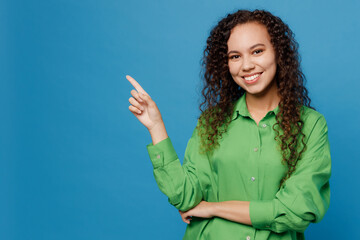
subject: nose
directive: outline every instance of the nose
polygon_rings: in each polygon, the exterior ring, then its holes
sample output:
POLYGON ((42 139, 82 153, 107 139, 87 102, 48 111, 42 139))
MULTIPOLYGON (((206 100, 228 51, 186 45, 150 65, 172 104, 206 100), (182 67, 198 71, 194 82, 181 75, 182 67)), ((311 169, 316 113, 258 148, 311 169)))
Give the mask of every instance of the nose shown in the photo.
POLYGON ((245 72, 252 70, 255 66, 253 62, 252 61, 251 57, 245 56, 243 57, 242 70, 245 72))

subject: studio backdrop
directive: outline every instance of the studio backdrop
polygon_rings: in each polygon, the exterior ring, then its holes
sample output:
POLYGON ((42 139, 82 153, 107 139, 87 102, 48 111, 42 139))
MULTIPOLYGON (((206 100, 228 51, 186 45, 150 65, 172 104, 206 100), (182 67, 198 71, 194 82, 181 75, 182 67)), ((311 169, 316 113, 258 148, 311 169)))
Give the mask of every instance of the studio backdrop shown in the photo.
POLYGON ((200 93, 201 89, 200 62, 209 32, 221 18, 238 9, 265 9, 282 18, 294 32, 302 59, 302 65, 313 106, 326 117, 328 125, 332 159, 331 194, 330 208, 321 223, 310 225, 305 233, 307 239, 360 239, 357 221, 359 217, 359 141, 360 131, 359 92, 360 88, 359 67, 360 18, 356 17, 360 9, 360 2, 356 0, 338 1, 304 1, 204 0, 195 1, 155 0, 150 1, 98 0, 1 0, 0 5, 0 208, 0 239, 8 240, 137 239, 182 239, 186 226, 176 208, 169 204, 167 198, 159 189, 154 179, 152 166, 146 148, 151 141, 149 132, 129 111, 130 92, 133 88, 125 78, 127 74, 135 78, 155 101, 161 112, 168 133, 181 160, 199 115, 200 93))

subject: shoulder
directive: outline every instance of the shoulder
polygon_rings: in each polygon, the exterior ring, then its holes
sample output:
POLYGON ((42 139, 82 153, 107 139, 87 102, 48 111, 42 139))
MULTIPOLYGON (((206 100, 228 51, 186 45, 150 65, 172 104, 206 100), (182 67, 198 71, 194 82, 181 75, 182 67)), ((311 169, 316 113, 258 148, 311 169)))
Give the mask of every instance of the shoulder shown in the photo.
POLYGON ((313 132, 315 132, 322 133, 327 132, 327 123, 325 118, 324 115, 317 111, 313 109, 306 106, 302 106, 301 117, 302 122, 303 120, 303 131, 305 135, 309 135, 313 132))
POLYGON ((306 144, 306 150, 301 158, 308 159, 313 159, 320 160, 315 162, 323 163, 323 167, 331 165, 330 148, 327 123, 325 119, 324 115, 315 110, 305 106, 303 106, 303 110, 301 113, 301 118, 303 122, 303 126, 302 131, 305 137, 304 141, 306 144))
POLYGON ((302 107, 301 114, 301 119, 305 122, 312 122, 317 121, 317 120, 322 118, 325 119, 323 115, 319 112, 309 107, 303 105, 302 107))

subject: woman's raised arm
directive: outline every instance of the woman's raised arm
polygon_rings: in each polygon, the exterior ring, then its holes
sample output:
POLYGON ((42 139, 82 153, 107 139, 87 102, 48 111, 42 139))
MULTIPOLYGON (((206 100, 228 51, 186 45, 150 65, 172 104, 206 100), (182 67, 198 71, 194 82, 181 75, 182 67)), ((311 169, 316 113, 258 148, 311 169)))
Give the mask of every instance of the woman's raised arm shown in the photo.
POLYGON ((148 129, 152 139, 154 145, 168 137, 162 117, 160 111, 155 103, 149 95, 140 85, 135 79, 128 75, 126 77, 136 90, 132 90, 131 93, 132 97, 128 98, 131 105, 130 104, 129 109, 140 122, 148 129))
POLYGON ((185 157, 182 166, 170 139, 167 134, 160 112, 155 103, 140 85, 131 76, 125 76, 137 91, 131 90, 132 97, 128 100, 132 105, 128 108, 150 132, 153 142, 147 145, 148 153, 154 168, 154 176, 159 188, 168 198, 168 202, 180 210, 185 211, 197 205, 202 200, 203 195, 194 160, 200 161, 206 157, 198 154, 198 143, 196 129, 193 131, 193 135, 188 142, 185 152, 185 157))

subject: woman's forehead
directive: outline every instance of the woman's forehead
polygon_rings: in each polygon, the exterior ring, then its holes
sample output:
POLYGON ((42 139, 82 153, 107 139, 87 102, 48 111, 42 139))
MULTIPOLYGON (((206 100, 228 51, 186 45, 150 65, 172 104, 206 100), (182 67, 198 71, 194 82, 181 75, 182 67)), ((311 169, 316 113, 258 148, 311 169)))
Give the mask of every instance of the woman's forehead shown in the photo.
POLYGON ((240 24, 234 27, 231 31, 231 33, 229 39, 227 43, 229 47, 239 48, 244 50, 250 48, 256 44, 261 43, 265 45, 271 45, 270 38, 270 37, 266 28, 264 25, 254 22, 249 22, 251 23, 240 24))

